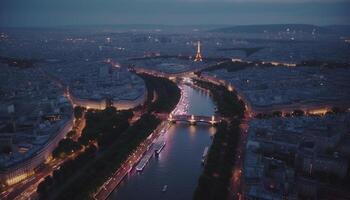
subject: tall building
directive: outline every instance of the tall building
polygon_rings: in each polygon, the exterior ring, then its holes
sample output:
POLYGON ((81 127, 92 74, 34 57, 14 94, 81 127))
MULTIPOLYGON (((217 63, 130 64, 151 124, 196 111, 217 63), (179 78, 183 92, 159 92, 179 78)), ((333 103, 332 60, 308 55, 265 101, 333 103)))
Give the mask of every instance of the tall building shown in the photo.
POLYGON ((197 46, 197 52, 194 60, 195 62, 200 61, 202 61, 202 58, 200 46, 200 41, 198 41, 197 46))

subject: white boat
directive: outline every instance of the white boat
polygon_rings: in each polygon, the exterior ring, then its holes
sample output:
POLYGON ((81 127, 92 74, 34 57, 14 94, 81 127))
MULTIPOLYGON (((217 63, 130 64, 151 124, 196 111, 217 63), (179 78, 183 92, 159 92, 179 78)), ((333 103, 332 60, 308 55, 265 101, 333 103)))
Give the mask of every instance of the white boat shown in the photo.
POLYGON ((202 155, 202 161, 201 159, 203 166, 205 164, 207 157, 209 149, 208 145, 207 148, 206 146, 202 155))
POLYGON ((162 189, 162 192, 166 192, 168 187, 168 185, 164 185, 162 189))
POLYGON ((147 153, 147 154, 143 156, 143 157, 137 165, 136 168, 136 170, 140 172, 141 171, 142 171, 152 156, 152 153, 147 153))
POLYGON ((166 143, 164 142, 166 141, 162 141, 158 142, 155 146, 154 150, 155 150, 156 155, 160 154, 160 153, 164 147, 166 143))
POLYGON ((207 148, 206 146, 202 155, 202 158, 208 157, 207 156, 209 148, 208 145, 207 148))

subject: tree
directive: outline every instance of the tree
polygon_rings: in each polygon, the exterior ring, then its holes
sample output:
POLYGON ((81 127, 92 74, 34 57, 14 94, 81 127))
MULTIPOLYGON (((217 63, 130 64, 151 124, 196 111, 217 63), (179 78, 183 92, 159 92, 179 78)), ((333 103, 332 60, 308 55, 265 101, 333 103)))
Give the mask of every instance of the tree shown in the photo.
POLYGON ((302 110, 294 110, 292 114, 294 116, 299 117, 304 115, 304 111, 302 110))
POLYGON ((74 115, 76 119, 80 119, 83 115, 83 114, 86 109, 86 108, 80 106, 76 106, 75 108, 74 106, 74 115))
POLYGON ((286 113, 285 116, 286 117, 291 117, 291 114, 290 113, 286 113))
POLYGON ((2 147, 1 152, 3 154, 9 154, 13 151, 12 150, 11 146, 7 145, 6 145, 2 147))
POLYGON ((72 130, 68 132, 66 136, 69 138, 72 138, 75 134, 76 136, 76 131, 74 130, 72 130))
POLYGON ((76 151, 81 149, 82 148, 80 144, 74 141, 70 138, 65 138, 60 141, 58 145, 54 150, 52 154, 53 157, 56 158, 61 158, 66 155, 70 155, 76 151))
POLYGON ((332 109, 331 109, 334 114, 340 114, 346 112, 344 110, 338 107, 332 107, 332 109))
POLYGON ((140 75, 144 80, 145 81, 148 92, 148 97, 147 102, 148 106, 148 111, 153 112, 170 112, 175 107, 178 102, 180 98, 181 94, 180 90, 175 83, 165 78, 151 76, 146 74, 140 74, 140 75), (155 101, 152 101, 153 97, 153 91, 156 93, 158 98, 157 97, 155 101))
POLYGON ((272 113, 273 117, 281 117, 282 116, 282 112, 280 111, 275 111, 272 113))
POLYGON ((37 188, 37 191, 41 198, 42 198, 47 195, 48 195, 48 192, 50 188, 53 184, 53 180, 51 176, 50 175, 46 177, 45 178, 42 182, 40 182, 37 188))

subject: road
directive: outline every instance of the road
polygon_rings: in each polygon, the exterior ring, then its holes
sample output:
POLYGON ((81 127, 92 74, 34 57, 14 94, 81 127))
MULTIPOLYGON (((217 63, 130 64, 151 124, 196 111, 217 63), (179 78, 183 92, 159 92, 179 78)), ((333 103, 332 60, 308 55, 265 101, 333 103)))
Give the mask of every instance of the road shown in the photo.
MULTIPOLYGON (((0 200, 20 200, 35 199, 37 196, 36 190, 39 183, 45 179, 48 175, 52 175, 53 171, 57 169, 66 161, 70 159, 73 159, 81 153, 82 151, 73 154, 63 159, 56 159, 52 160, 45 164, 37 168, 33 176, 19 183, 9 187, 5 189, 5 191, 0 194, 0 200)), ((85 126, 85 117, 76 121, 75 127, 76 133, 71 139, 76 140, 80 137, 82 131, 85 126)), ((84 112, 83 117, 86 116, 84 112)))
POLYGON ((236 153, 235 165, 233 169, 233 175, 231 179, 231 183, 229 199, 237 199, 239 200, 244 199, 244 178, 242 178, 243 167, 244 163, 245 148, 248 136, 249 122, 252 118, 252 112, 249 107, 246 106, 246 109, 244 117, 242 120, 240 125, 241 133, 240 139, 237 146, 236 153))
POLYGON ((21 182, 13 186, 6 190, 8 192, 1 194, 0 200, 1 199, 14 199, 18 200, 23 199, 34 199, 36 196, 36 189, 40 182, 43 181, 46 176, 51 175, 53 171, 59 168, 59 166, 67 160, 72 158, 73 157, 69 157, 65 159, 52 160, 49 164, 46 164, 38 168, 33 176, 28 179, 21 182))
POLYGON ((121 182, 129 173, 133 168, 140 160, 143 156, 149 149, 154 140, 156 139, 167 130, 170 126, 168 122, 167 121, 163 121, 152 133, 149 137, 140 144, 137 149, 133 151, 133 152, 112 176, 102 185, 98 191, 95 196, 95 199, 100 200, 105 200, 121 182))

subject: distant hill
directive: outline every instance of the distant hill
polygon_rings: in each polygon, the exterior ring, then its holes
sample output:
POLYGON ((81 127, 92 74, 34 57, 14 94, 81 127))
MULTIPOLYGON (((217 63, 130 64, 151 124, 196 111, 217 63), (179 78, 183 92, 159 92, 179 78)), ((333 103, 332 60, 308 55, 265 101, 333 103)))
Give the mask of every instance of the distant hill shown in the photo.
POLYGON ((290 32, 299 32, 312 33, 312 32, 324 34, 331 33, 350 33, 350 25, 342 25, 324 26, 320 26, 305 24, 269 24, 267 25, 242 25, 230 27, 221 28, 217 29, 213 29, 212 32, 236 33, 260 33, 271 32, 269 33, 285 32, 289 31, 290 32))
POLYGON ((333 32, 341 34, 348 34, 346 35, 350 36, 350 25, 329 25, 331 26, 326 26, 327 28, 332 30, 333 32))

